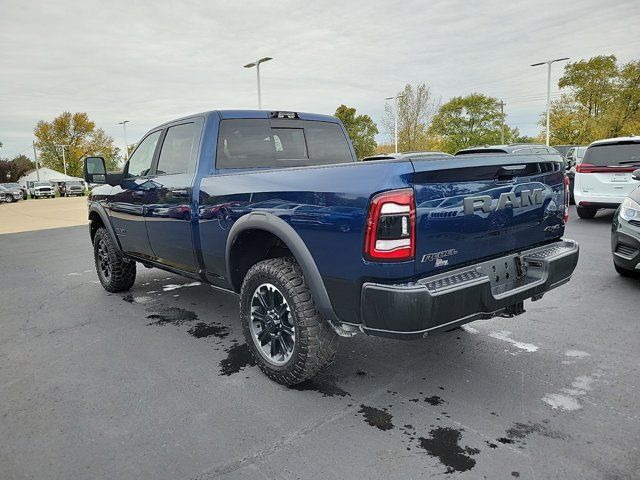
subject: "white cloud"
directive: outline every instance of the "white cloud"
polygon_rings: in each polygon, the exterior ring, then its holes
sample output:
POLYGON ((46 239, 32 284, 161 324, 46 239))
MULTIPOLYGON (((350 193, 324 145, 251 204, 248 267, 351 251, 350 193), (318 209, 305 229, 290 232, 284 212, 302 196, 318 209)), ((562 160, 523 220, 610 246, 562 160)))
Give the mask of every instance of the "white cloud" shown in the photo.
MULTIPOLYGON (((523 133, 534 134, 540 129, 535 124, 546 101, 522 102, 517 99, 546 92, 546 69, 529 67, 529 63, 566 55, 575 59, 614 52, 621 61, 629 61, 640 49, 640 14, 634 1, 612 5, 601 0, 561 3, 556 1, 520 2, 473 2, 458 0, 438 2, 325 1, 235 2, 195 1, 170 2, 90 1, 43 2, 24 0, 3 0, 0 22, 0 139, 4 144, 0 156, 11 156, 22 151, 29 154, 33 128, 39 119, 50 119, 65 110, 84 111, 120 143, 123 135, 117 122, 128 118, 128 140, 135 141, 149 128, 178 116, 218 108, 256 108, 255 71, 242 68, 243 64, 267 54, 275 59, 262 67, 263 107, 332 113, 341 102, 350 105, 380 121, 384 108, 384 97, 400 90, 405 83, 425 82, 443 99, 477 90, 506 99, 509 123, 516 124, 523 133)), ((562 72, 558 65, 553 72, 554 83, 562 72)))

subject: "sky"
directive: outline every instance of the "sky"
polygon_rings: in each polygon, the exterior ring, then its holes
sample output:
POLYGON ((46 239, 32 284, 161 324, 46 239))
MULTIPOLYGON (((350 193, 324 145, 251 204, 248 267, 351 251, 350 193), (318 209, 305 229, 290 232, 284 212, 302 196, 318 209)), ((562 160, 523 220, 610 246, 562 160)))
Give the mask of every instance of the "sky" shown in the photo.
MULTIPOLYGON (((400 91, 406 83, 426 83, 443 102, 454 96, 478 92, 505 99, 508 124, 531 136, 541 131, 537 123, 546 103, 546 66, 532 68, 530 64, 564 56, 576 60, 603 54, 615 54, 621 63, 640 58, 640 10, 638 0, 611 2, 588 0, 565 2, 540 0, 533 2, 484 0, 412 1, 244 1, 186 0, 170 2, 146 1, 67 1, 0 0, 0 143, 0 157, 12 157, 21 152, 32 157, 33 130, 38 120, 51 120, 64 111, 85 112, 123 148, 123 131, 118 122, 127 120, 128 143, 136 142, 151 127, 178 117, 207 110, 257 108, 256 71, 242 66, 265 55, 275 58, 261 67, 263 109, 332 113, 343 103, 371 116, 380 126, 386 98, 400 91)), ((562 75, 562 64, 553 65, 551 91, 558 96, 557 79, 562 75)), ((376 140, 389 141, 384 131, 376 140)))

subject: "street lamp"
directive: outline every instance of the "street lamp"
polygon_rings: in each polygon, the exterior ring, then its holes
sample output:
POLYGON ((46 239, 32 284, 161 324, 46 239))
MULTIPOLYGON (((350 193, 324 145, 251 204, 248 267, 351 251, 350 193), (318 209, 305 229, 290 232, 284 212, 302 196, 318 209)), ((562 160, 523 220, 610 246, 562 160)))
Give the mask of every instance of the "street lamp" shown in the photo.
POLYGON ((551 65, 556 62, 562 61, 569 60, 569 57, 562 58, 536 63, 531 65, 533 67, 546 64, 548 67, 547 95, 546 118, 546 145, 549 146, 550 140, 550 97, 551 75, 551 65))
POLYGON ((126 123, 130 123, 129 122, 128 120, 126 120, 117 123, 123 126, 124 135, 125 149, 125 161, 129 160, 128 159, 128 146, 126 134, 126 123))
POLYGON ((254 62, 244 65, 244 68, 251 68, 255 66, 257 70, 257 81, 258 103, 258 108, 260 109, 262 108, 261 101, 261 96, 260 73, 260 64, 268 61, 272 60, 272 57, 264 57, 254 62))
POLYGON ((395 145, 395 152, 397 155, 398 151, 398 98, 402 98, 405 96, 402 94, 390 97, 386 97, 385 100, 394 100, 395 102, 394 119, 395 129, 394 127, 395 145))
POLYGON ((54 145, 58 148, 61 148, 62 150, 63 161, 64 171, 65 177, 67 174, 67 169, 65 153, 65 148, 69 147, 69 145, 54 145))

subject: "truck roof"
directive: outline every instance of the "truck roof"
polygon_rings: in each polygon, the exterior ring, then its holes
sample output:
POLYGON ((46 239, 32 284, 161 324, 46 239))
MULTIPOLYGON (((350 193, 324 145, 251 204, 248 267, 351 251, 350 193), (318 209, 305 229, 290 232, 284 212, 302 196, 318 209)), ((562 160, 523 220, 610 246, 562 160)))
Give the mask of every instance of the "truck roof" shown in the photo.
POLYGON ((162 123, 158 127, 178 121, 196 117, 204 117, 217 116, 221 119, 258 119, 281 118, 295 118, 303 120, 311 120, 328 122, 333 123, 339 123, 339 121, 335 116, 304 112, 297 112, 289 110, 212 110, 178 118, 162 123))

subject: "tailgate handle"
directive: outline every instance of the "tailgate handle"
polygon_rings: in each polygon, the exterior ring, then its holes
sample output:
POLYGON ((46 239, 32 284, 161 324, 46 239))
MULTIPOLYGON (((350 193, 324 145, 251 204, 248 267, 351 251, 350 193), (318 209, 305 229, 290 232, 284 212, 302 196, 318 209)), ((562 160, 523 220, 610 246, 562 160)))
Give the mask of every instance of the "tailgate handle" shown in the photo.
POLYGON ((496 179, 499 181, 507 181, 512 179, 518 176, 518 173, 524 172, 527 168, 526 164, 521 165, 510 165, 501 167, 496 174, 496 179))

